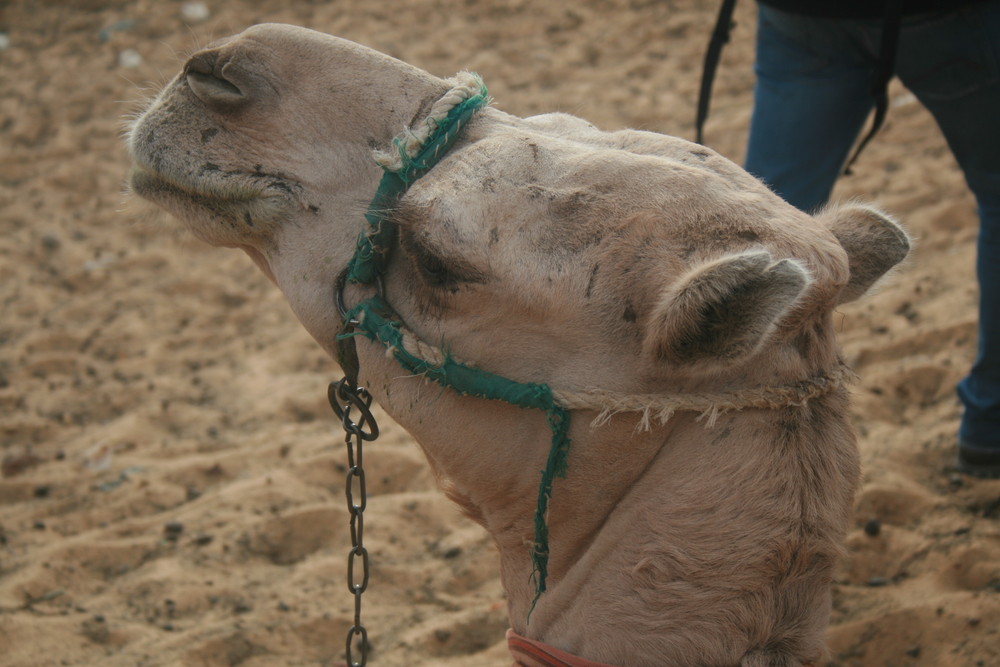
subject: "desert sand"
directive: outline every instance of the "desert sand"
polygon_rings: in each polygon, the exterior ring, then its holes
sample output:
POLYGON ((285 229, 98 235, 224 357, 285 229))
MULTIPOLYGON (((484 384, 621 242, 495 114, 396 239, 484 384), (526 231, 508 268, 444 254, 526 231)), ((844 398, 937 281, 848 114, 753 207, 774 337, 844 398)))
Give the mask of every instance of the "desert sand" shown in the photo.
MULTIPOLYGON (((604 129, 635 127, 691 138, 702 56, 718 4, 713 0, 460 1, 450 0, 209 1, 206 18, 175 0, 8 1, 0 5, 0 504, 0 664, 20 667, 62 665, 340 665, 354 607, 345 582, 349 540, 343 441, 324 394, 340 371, 299 326, 276 288, 239 252, 209 248, 184 234, 169 216, 122 193, 129 162, 120 137, 125 123, 199 45, 265 20, 295 23, 355 40, 446 77, 464 68, 482 73, 499 108, 520 115, 559 110, 581 115, 604 129)), ((871 200, 897 215, 918 241, 913 258, 874 295, 837 313, 845 354, 859 375, 852 417, 860 436, 865 478, 835 589, 828 666, 1000 666, 1000 483, 956 475, 951 462, 960 410, 953 389, 974 357, 977 288, 974 277, 975 204, 933 121, 907 91, 894 83, 889 121, 834 197, 871 200)), ((362 607, 374 665, 506 666, 505 607, 490 538, 441 496, 418 448, 402 430, 379 412, 385 435, 366 450, 369 495, 365 540, 372 553, 372 579, 362 607)), ((738 6, 736 31, 720 66, 706 142, 739 163, 750 110, 755 5, 748 0, 738 6)))

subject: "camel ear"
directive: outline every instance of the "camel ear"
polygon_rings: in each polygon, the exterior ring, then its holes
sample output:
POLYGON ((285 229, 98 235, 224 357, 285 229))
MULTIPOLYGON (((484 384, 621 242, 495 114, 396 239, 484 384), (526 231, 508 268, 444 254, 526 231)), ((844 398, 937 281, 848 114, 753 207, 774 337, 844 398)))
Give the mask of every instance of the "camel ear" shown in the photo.
POLYGON ((832 232, 848 255, 850 276, 839 297, 838 304, 845 303, 859 298, 871 288, 877 280, 906 257, 910 249, 910 238, 894 220, 876 209, 861 205, 849 205, 842 207, 828 209, 818 214, 817 219, 832 232))
POLYGON ((796 261, 789 259, 775 261, 767 251, 759 250, 726 256, 695 268, 664 292, 651 312, 644 345, 646 351, 660 361, 679 364, 692 363, 703 360, 732 361, 747 357, 760 348, 777 323, 795 304, 811 281, 807 271, 796 261))

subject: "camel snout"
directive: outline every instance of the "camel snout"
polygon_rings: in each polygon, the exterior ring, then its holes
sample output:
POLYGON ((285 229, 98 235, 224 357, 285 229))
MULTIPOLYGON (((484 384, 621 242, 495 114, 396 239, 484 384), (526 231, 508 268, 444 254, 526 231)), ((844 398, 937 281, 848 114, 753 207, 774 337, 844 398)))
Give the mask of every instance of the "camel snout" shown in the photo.
POLYGON ((228 58, 217 50, 206 50, 194 55, 185 66, 184 75, 193 94, 209 107, 217 111, 233 111, 247 103, 249 99, 250 86, 248 81, 240 79, 238 68, 231 57, 228 58))

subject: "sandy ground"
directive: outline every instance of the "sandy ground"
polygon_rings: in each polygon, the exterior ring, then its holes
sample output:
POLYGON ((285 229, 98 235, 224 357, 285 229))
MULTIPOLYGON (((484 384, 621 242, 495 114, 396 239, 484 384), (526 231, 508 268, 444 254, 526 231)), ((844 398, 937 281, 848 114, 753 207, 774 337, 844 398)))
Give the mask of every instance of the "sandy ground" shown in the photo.
MULTIPOLYGON (((183 235, 166 215, 120 194, 128 162, 120 138, 124 118, 174 73, 197 45, 263 20, 295 23, 354 39, 446 77, 467 67, 483 74, 500 108, 521 115, 554 110, 575 112, 607 130, 629 126, 691 137, 701 57, 717 3, 707 0, 498 1, 422 0, 382 3, 369 0, 209 2, 210 18, 184 21, 181 2, 142 0, 7 1, 0 7, 0 212, 0 665, 334 665, 343 660, 343 639, 354 609, 344 581, 349 535, 343 494, 344 449, 324 397, 338 370, 298 325, 280 295, 242 254, 209 248, 183 235)), ((874 297, 841 310, 838 319, 847 355, 860 375, 853 417, 860 435, 866 475, 844 564, 836 579, 830 666, 1000 666, 1000 481, 976 481, 955 474, 950 465, 959 410, 953 388, 973 357, 975 341, 974 204, 932 120, 902 88, 895 88, 888 126, 835 194, 873 200, 899 215, 920 243, 911 263, 874 297)), ((386 435, 366 453, 370 494, 366 540, 373 552, 373 580, 364 602, 374 665, 504 665, 504 602, 490 540, 440 496, 418 449, 401 429, 383 418, 386 435)), ((712 146, 739 162, 750 108, 754 4, 748 0, 737 9, 738 28, 722 62, 707 139, 712 146)))

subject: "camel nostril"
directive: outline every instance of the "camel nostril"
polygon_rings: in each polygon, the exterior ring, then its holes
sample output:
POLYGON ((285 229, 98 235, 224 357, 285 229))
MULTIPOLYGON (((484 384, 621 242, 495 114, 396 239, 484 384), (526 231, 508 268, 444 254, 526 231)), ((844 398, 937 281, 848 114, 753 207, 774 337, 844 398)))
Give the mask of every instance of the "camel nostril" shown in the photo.
POLYGON ((191 58, 185 69, 185 76, 191 90, 197 97, 210 106, 222 109, 229 109, 245 101, 245 96, 241 88, 232 81, 226 78, 222 72, 223 68, 218 61, 218 52, 203 52, 191 58))

